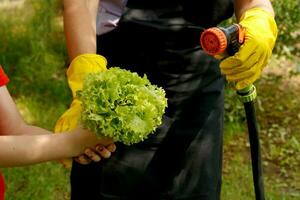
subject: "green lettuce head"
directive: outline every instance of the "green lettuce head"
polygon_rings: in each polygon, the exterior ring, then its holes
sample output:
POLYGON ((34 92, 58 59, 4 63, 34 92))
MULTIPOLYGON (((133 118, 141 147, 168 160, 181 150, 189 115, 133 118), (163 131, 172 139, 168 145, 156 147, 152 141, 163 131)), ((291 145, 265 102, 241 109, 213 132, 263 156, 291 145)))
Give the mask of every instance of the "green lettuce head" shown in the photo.
POLYGON ((151 84, 145 75, 141 77, 136 73, 115 67, 114 67, 102 72, 89 74, 85 79, 82 90, 78 92, 78 97, 82 104, 81 124, 86 128, 100 136, 106 136, 112 138, 114 141, 123 143, 129 145, 140 142, 147 138, 149 134, 154 132, 158 126, 162 123, 162 118, 167 104, 167 100, 163 89, 151 84))

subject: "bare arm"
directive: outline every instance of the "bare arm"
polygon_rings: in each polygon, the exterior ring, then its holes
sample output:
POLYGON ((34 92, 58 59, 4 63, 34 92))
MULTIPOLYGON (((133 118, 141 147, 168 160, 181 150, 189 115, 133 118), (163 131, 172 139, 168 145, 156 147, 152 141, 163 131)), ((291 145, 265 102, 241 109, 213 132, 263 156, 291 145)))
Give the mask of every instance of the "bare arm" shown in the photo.
POLYGON ((64 0, 64 29, 66 37, 67 47, 70 59, 71 60, 77 56, 84 53, 96 53, 96 19, 98 7, 100 0, 64 0))
POLYGON ((254 7, 258 7, 262 8, 267 11, 274 15, 274 12, 271 4, 269 0, 235 0, 234 3, 235 10, 235 14, 237 18, 237 19, 241 19, 240 18, 245 11, 249 9, 254 7))
MULTIPOLYGON (((0 167, 9 167, 26 165, 38 163, 53 160, 57 160, 77 156, 82 153, 88 147, 94 146, 100 142, 95 135, 86 131, 82 129, 77 129, 71 133, 65 134, 38 135, 14 136, 0 136, 0 167)), ((101 143, 105 142, 101 139, 101 143)), ((107 143, 111 143, 110 141, 107 143)))
POLYGON ((5 135, 9 133, 11 135, 27 135, 44 134, 48 134, 52 132, 50 132, 44 129, 42 129, 38 127, 27 125, 23 120, 18 110, 17 109, 15 104, 6 87, 7 86, 2 86, 4 87, 0 87, 0 111, 1 115, 0 122, 0 135, 5 135))

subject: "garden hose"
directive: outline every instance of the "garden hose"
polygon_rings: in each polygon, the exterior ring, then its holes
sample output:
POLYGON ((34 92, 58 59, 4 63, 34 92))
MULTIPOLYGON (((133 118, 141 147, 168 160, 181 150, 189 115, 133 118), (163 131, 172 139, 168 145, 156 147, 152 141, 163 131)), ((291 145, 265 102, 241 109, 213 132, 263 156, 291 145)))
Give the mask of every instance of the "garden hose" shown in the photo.
MULTIPOLYGON (((262 168, 260 147, 259 138, 259 133, 257 123, 255 110, 254 101, 257 95, 255 86, 252 84, 245 88, 237 91, 239 98, 244 105, 246 116, 249 136, 251 156, 252 166, 253 179, 255 192, 256 200, 265 200, 263 177, 262 168)), ((225 28, 221 27, 216 27, 210 28, 206 30, 201 34, 200 41, 202 49, 208 54, 214 56, 219 55, 223 55, 223 57, 230 56, 234 55, 239 49, 241 45, 244 41, 245 32, 244 28, 237 24, 234 24, 225 28)))

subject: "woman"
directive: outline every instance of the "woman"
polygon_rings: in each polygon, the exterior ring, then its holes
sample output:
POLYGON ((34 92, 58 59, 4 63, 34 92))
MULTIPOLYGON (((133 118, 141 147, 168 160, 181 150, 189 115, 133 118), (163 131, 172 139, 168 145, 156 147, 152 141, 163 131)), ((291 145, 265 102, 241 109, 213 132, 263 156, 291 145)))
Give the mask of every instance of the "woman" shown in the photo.
MULTIPOLYGON (((84 54, 99 54, 106 58, 109 66, 118 66, 142 75, 146 74, 150 82, 165 89, 168 103, 162 126, 147 140, 142 143, 130 146, 118 145, 118 150, 111 159, 100 165, 95 164, 84 166, 73 163, 71 175, 71 200, 114 200, 119 199, 142 200, 219 200, 221 191, 223 126, 223 106, 224 86, 223 73, 228 81, 236 83, 236 88, 241 89, 258 79, 271 54, 277 34, 277 30, 272 7, 269 0, 162 0, 64 0, 64 27, 68 51, 71 59, 81 61, 77 56, 85 57, 85 63, 101 63, 101 57, 89 56, 84 54), (245 41, 238 53, 220 62, 212 57, 205 54, 199 47, 199 38, 202 28, 213 27, 232 16, 234 11, 239 24, 246 29, 245 41)), ((88 70, 83 65, 77 73, 88 70)), ((68 80, 74 78, 69 73, 68 80)))

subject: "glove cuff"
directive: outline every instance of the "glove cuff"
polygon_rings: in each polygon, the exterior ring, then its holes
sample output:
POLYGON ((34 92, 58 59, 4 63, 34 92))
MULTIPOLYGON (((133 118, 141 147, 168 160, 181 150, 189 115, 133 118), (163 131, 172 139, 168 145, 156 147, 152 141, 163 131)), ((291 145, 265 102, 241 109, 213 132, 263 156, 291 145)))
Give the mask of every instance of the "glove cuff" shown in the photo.
POLYGON ((103 56, 95 54, 82 54, 73 59, 67 71, 68 82, 74 98, 76 97, 76 93, 77 91, 82 89, 84 79, 87 74, 99 72, 106 70, 107 61, 103 56))
POLYGON ((251 8, 245 11, 240 18, 239 21, 241 21, 247 18, 255 16, 260 16, 265 15, 269 18, 275 19, 273 18, 275 17, 271 14, 272 13, 262 8, 258 7, 254 7, 252 8, 251 8))
MULTIPOLYGON (((262 8, 258 7, 254 7, 254 8, 249 9, 244 12, 240 18, 239 23, 243 26, 244 21, 248 21, 248 19, 255 18, 266 19, 269 26, 270 26, 270 30, 272 30, 274 36, 277 37, 277 27, 275 19, 273 15, 268 11, 262 8)), ((267 28, 266 26, 265 28, 267 28)))

